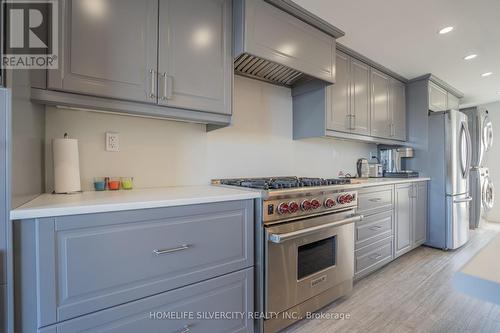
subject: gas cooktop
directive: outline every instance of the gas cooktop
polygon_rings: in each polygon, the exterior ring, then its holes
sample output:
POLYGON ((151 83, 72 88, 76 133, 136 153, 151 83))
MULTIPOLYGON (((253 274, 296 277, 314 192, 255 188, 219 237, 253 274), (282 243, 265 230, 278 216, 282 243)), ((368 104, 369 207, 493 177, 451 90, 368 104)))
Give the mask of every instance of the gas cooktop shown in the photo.
POLYGON ((336 185, 351 184, 351 179, 335 179, 337 178, 329 179, 320 178, 298 177, 265 177, 261 178, 245 178, 223 179, 212 181, 216 184, 235 186, 267 190, 274 190, 295 188, 310 187, 336 185))

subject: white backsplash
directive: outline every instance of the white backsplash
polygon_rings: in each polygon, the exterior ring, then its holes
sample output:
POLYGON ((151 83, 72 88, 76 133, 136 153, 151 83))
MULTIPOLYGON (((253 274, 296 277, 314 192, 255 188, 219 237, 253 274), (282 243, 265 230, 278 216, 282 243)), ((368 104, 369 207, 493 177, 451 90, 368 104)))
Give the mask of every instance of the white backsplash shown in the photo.
POLYGON ((83 190, 91 190, 93 176, 134 176, 135 187, 149 187, 208 184, 211 178, 271 176, 282 175, 297 175, 323 177, 336 177, 339 171, 354 173, 357 157, 368 157, 370 151, 376 151, 376 145, 321 138, 298 140, 292 140, 292 102, 290 89, 236 76, 235 83, 233 117, 231 126, 207 133, 203 125, 92 112, 69 110, 47 107, 46 118, 46 159, 47 191, 51 191, 53 187, 51 140, 68 132, 70 137, 79 139, 81 177, 83 190), (105 152, 105 131, 119 132, 120 136, 120 152, 105 152))

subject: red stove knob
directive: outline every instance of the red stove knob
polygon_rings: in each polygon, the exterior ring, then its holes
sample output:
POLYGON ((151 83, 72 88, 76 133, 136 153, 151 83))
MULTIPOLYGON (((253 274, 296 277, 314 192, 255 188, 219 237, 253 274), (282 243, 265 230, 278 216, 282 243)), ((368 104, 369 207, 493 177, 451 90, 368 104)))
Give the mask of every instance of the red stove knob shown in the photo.
POLYGON ((344 195, 341 195, 337 197, 337 201, 339 204, 343 204, 344 202, 344 195))
POLYGON ((324 203, 324 206, 327 208, 331 208, 336 205, 336 201, 331 198, 327 198, 324 203))
POLYGON ((321 207, 321 202, 317 199, 312 199, 311 202, 312 209, 317 209, 321 207))
POLYGON ((300 207, 298 203, 293 201, 288 204, 289 212, 291 213, 295 213, 299 211, 300 207))
POLYGON ((347 194, 346 197, 346 203, 350 203, 352 202, 354 198, 351 194, 347 194))
POLYGON ((311 209, 312 208, 311 203, 309 200, 303 200, 301 204, 301 208, 303 211, 307 211, 311 209))
POLYGON ((289 207, 288 203, 284 203, 284 202, 278 205, 277 211, 280 215, 289 213, 289 207))

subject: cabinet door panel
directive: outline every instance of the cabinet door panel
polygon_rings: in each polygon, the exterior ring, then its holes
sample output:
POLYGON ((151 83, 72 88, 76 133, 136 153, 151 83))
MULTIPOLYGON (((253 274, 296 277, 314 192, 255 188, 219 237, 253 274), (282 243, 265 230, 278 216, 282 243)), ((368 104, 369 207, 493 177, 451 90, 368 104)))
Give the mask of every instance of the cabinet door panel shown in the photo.
POLYGON ((60 2, 62 28, 60 30, 60 53, 61 61, 59 70, 49 70, 48 77, 48 88, 56 90, 61 90, 97 96, 109 97, 144 102, 156 103, 156 86, 153 80, 157 66, 157 39, 158 21, 157 16, 158 2, 154 0, 97 0, 93 1, 75 0, 66 0, 60 2))
POLYGON ((413 235, 413 239, 414 245, 420 245, 426 241, 427 225, 427 214, 428 210, 427 205, 427 182, 421 182, 414 185, 416 192, 414 207, 413 235))
POLYGON ((391 137, 394 139, 406 141, 406 98, 405 92, 406 88, 405 84, 399 81, 392 79, 391 82, 391 93, 390 97, 391 107, 392 130, 391 137))
POLYGON ((336 52, 336 84, 327 87, 326 89, 330 89, 331 97, 331 105, 328 111, 327 122, 328 129, 345 132, 350 132, 350 126, 349 112, 350 102, 350 87, 349 64, 349 57, 341 52, 336 52))
POLYGON ((459 98, 449 93, 447 93, 447 107, 448 109, 459 110, 459 98))
POLYGON ((431 82, 429 82, 429 110, 437 112, 441 111, 445 111, 447 108, 447 92, 443 89, 439 87, 431 82))
POLYGON ((412 233, 412 211, 411 194, 412 184, 406 184, 404 185, 397 185, 395 191, 395 236, 396 234, 395 243, 395 255, 396 257, 401 255, 408 251, 411 247, 412 239, 411 237, 412 233))
POLYGON ((159 103, 175 107, 227 114, 231 113, 232 64, 231 47, 231 2, 227 0, 160 0, 159 43, 159 103))
POLYGON ((379 71, 372 69, 371 72, 371 84, 372 88, 371 105, 371 135, 375 137, 390 138, 390 126, 389 103, 389 77, 379 71))
POLYGON ((351 62, 351 102, 352 100, 351 109, 351 114, 353 118, 353 127, 352 132, 365 135, 370 135, 370 67, 363 63, 357 61, 353 59, 351 62))

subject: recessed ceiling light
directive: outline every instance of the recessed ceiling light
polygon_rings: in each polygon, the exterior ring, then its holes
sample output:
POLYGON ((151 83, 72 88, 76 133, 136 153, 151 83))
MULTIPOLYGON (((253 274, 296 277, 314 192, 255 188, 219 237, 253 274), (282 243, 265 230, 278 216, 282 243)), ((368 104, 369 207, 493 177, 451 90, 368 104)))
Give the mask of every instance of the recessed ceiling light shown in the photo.
POLYGON ((477 57, 477 54, 471 54, 466 56, 465 55, 464 60, 471 60, 477 57))
POLYGON ((492 72, 488 72, 481 74, 482 77, 486 77, 491 75, 494 73, 492 72))
POLYGON ((452 26, 447 26, 449 27, 445 27, 441 29, 440 29, 438 33, 441 34, 446 34, 452 31, 455 28, 452 26))

